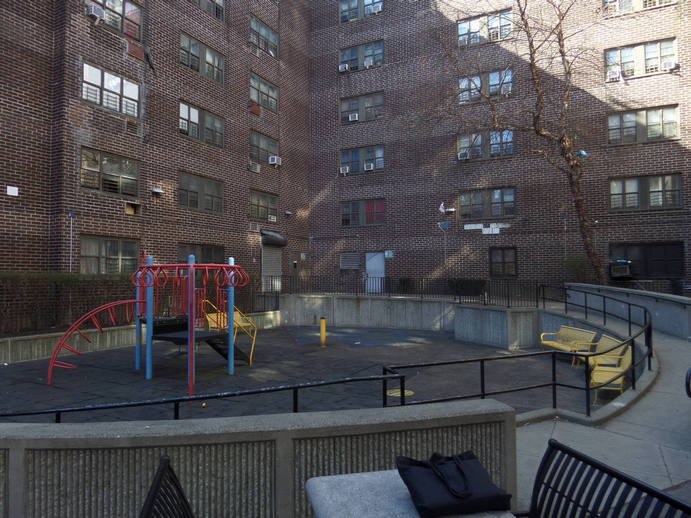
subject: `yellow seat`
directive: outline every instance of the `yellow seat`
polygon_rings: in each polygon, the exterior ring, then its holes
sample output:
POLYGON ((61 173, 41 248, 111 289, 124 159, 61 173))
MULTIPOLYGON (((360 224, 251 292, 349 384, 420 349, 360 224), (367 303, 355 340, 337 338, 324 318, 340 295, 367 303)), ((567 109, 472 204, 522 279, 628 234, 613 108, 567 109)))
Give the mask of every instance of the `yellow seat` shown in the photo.
MULTIPOLYGON (((541 345, 551 347, 566 352, 589 352, 597 332, 568 326, 561 325, 559 332, 553 333, 547 332, 540 335, 541 345)), ((573 365, 577 360, 575 356, 572 360, 573 365)))
POLYGON ((629 348, 628 345, 621 345, 623 341, 607 335, 602 335, 600 339, 594 345, 594 349, 590 351, 597 355, 588 357, 589 364, 592 369, 599 365, 606 366, 617 366, 624 355, 629 348), (604 354, 597 354, 598 353, 606 353, 604 354))
MULTIPOLYGON (((258 330, 256 325, 250 317, 243 313, 235 306, 234 317, 234 342, 237 342, 238 333, 241 331, 249 336, 251 342, 249 358, 249 365, 252 366, 255 345, 258 330)), ((228 328, 228 324, 227 313, 219 311, 214 304, 207 300, 203 301, 214 309, 214 312, 206 313, 206 317, 209 330, 224 330, 228 328)))
POLYGON ((626 373, 631 368, 632 362, 631 347, 625 347, 625 351, 617 360, 617 364, 613 366, 605 365, 601 364, 596 366, 591 373, 590 382, 590 387, 596 389, 596 397, 592 404, 596 404, 600 390, 615 390, 623 394, 626 377, 626 373))

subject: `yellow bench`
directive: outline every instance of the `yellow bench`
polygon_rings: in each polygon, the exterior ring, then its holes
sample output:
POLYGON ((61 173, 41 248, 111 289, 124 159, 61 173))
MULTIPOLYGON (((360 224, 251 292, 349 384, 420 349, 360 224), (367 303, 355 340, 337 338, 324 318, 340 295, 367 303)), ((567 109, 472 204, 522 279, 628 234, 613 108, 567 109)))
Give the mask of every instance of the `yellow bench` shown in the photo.
POLYGON ((632 360, 631 348, 627 346, 625 351, 618 359, 616 365, 612 366, 600 365, 596 366, 591 373, 590 384, 591 388, 602 385, 596 388, 596 397, 593 404, 596 404, 600 390, 615 390, 623 394, 626 377, 626 372, 631 368, 632 360))
MULTIPOLYGON (((589 352, 597 333, 593 331, 586 330, 569 326, 561 325, 559 332, 547 332, 540 335, 541 345, 551 347, 566 352, 589 352)), ((573 357, 572 364, 576 364, 576 357, 573 357)))
POLYGON ((597 353, 601 353, 608 351, 607 353, 589 357, 588 359, 590 367, 594 368, 600 365, 605 366, 617 366, 619 362, 629 348, 628 345, 621 345, 622 341, 613 337, 606 335, 602 335, 600 339, 594 345, 594 349, 590 352, 597 353), (618 348, 613 348, 618 345, 620 345, 618 348))

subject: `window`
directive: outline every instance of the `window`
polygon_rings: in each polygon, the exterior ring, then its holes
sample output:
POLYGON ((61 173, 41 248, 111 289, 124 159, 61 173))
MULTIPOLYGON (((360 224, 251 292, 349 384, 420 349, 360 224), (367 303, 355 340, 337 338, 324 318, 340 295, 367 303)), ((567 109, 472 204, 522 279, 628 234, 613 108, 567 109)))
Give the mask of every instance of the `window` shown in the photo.
POLYGON ((226 264, 224 249, 224 246, 212 245, 178 243, 177 261, 181 263, 188 263, 189 255, 195 255, 195 263, 214 264, 226 264))
POLYGON ((208 212, 217 213, 223 213, 223 184, 224 183, 188 173, 180 173, 178 191, 178 205, 182 207, 208 212))
POLYGON ((139 85, 120 76, 103 70, 97 67, 84 63, 83 68, 82 99, 111 110, 135 117, 139 117, 139 85))
POLYGON ((364 200, 341 202, 341 222, 342 226, 364 226, 382 224, 385 222, 385 199, 374 199, 372 200, 364 200))
POLYGON ((517 275, 517 267, 516 248, 490 248, 489 252, 490 260, 490 277, 509 277, 517 275))
POLYGON ((684 278, 684 244, 680 242, 659 242, 655 243, 614 243, 610 245, 610 260, 631 260, 631 270, 634 277, 639 279, 654 278, 684 278))
POLYGON ((250 159, 256 163, 260 162, 269 163, 269 156, 275 155, 279 156, 279 145, 277 141, 269 137, 251 130, 250 135, 250 159))
POLYGON ((459 45, 464 46, 473 45, 490 41, 498 41, 510 37, 513 30, 511 9, 499 12, 458 21, 458 37, 459 45))
POLYGON ((461 193, 459 201, 460 215, 461 219, 474 219, 512 216, 516 214, 515 192, 515 188, 502 188, 495 189, 472 191, 461 193))
POLYGON ((279 38, 278 34, 254 16, 252 16, 250 26, 250 35, 249 40, 256 55, 258 55, 256 51, 261 50, 278 60, 279 52, 279 38))
POLYGON ((608 143, 613 144, 647 142, 674 138, 678 137, 678 109, 676 105, 670 107, 654 108, 613 114, 608 116, 608 143))
POLYGON ((82 236, 80 240, 80 273, 91 274, 108 274, 131 273, 135 271, 138 265, 139 257, 139 243, 136 241, 105 237, 87 236, 82 236))
POLYGON ((376 66, 381 66, 384 62, 384 46, 383 41, 377 41, 358 46, 340 50, 340 65, 348 65, 348 70, 351 71, 370 68, 376 66))
POLYGON ((649 176, 632 178, 614 179, 610 180, 610 206, 612 210, 662 209, 677 208, 681 207, 681 174, 670 174, 669 175, 649 176))
POLYGON ((384 169, 385 165, 384 158, 384 146, 372 146, 370 147, 341 150, 341 167, 347 166, 349 169, 348 173, 355 174, 384 169))
POLYGON ((263 221, 276 222, 277 220, 277 198, 276 196, 264 193, 251 191, 250 194, 250 217, 253 219, 258 219, 263 221))
POLYGON ((480 76, 463 77, 459 81, 459 103, 465 103, 480 100, 482 95, 482 81, 480 76))
POLYGON ((188 0, 203 9, 213 16, 220 20, 224 20, 224 0, 188 0))
POLYGON ((180 43, 180 62, 208 78, 223 84, 224 64, 224 59, 222 55, 205 46, 198 41, 184 34, 181 34, 180 43))
POLYGON ((345 252, 340 254, 340 270, 346 270, 351 269, 356 270, 360 270, 360 253, 356 252, 345 252))
POLYGON ((605 50, 606 78, 608 82, 617 81, 622 77, 626 78, 640 76, 653 73, 668 71, 674 68, 677 62, 676 40, 674 38, 613 49, 605 50))
POLYGON ((180 103, 179 114, 179 133, 190 137, 223 148, 224 134, 223 120, 207 112, 184 103, 180 103), (202 132, 199 131, 202 127, 202 132))
POLYGON ((138 196, 139 165, 137 161, 87 148, 82 148, 81 155, 81 186, 111 193, 133 196, 138 196))
POLYGON ((368 17, 381 12, 383 5, 383 0, 340 0, 340 22, 346 22, 360 18, 368 17))
POLYGON ((272 111, 276 112, 278 109, 278 104, 279 88, 253 73, 250 76, 250 99, 254 102, 272 111))
POLYGON ((384 113, 384 93, 376 93, 367 95, 351 98, 341 100, 341 123, 349 123, 376 120, 383 117, 384 113))
POLYGON ((512 69, 495 71, 475 76, 464 77, 459 80, 459 103, 463 104, 470 102, 477 101, 484 98, 510 94, 512 89, 512 69))
POLYGON ((670 4, 677 3, 677 0, 604 0, 603 5, 604 15, 613 15, 626 13, 670 4))
POLYGON ((504 130, 500 131, 492 131, 458 136, 457 147, 458 156, 459 160, 476 159, 503 156, 510 156, 514 154, 514 135, 512 130, 504 130))
POLYGON ((105 12, 104 23, 109 26, 129 37, 136 40, 140 40, 141 36, 141 7, 132 2, 120 0, 91 0, 91 3, 96 4, 103 8, 105 12))

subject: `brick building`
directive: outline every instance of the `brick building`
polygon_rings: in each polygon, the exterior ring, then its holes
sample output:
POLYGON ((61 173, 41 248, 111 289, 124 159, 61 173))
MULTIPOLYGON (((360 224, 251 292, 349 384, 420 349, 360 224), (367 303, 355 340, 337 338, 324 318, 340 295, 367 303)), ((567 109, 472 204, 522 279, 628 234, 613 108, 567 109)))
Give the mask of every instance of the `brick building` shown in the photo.
MULTIPOLYGON (((503 113, 521 113, 534 103, 525 43, 516 30, 516 7, 511 1, 417 0, 193 0, 65 0, 42 10, 20 1, 0 7, 4 22, 0 143, 4 165, 0 189, 0 270, 122 271, 130 269, 143 249, 165 263, 196 253, 203 262, 234 255, 253 274, 308 272, 332 276, 437 276, 558 280, 573 273, 583 249, 565 176, 534 152, 542 145, 533 134, 486 127, 490 100, 503 113)), ((579 148, 585 149, 583 188, 595 228, 595 246, 605 259, 631 259, 638 278, 688 279, 691 271, 691 181, 689 169, 690 50, 688 26, 691 6, 687 0, 591 0, 577 2, 566 23, 587 60, 575 76, 571 115, 582 132, 579 148)), ((545 81, 558 93, 564 82, 546 66, 545 81)))

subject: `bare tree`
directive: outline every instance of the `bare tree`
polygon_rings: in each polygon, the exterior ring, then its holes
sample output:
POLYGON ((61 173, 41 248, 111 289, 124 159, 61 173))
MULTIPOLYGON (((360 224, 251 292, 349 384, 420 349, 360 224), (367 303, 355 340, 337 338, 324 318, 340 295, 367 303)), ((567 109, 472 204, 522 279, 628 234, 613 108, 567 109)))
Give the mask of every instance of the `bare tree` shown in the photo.
POLYGON ((454 0, 436 0, 434 9, 448 19, 451 13, 458 19, 471 18, 487 12, 497 12, 513 7, 509 23, 510 38, 506 35, 501 17, 483 21, 484 27, 471 27, 464 37, 469 38, 510 41, 512 63, 502 62, 505 73, 496 84, 488 86, 486 81, 477 79, 487 68, 485 54, 473 51, 473 41, 463 41, 466 49, 459 58, 457 38, 450 46, 448 38, 440 37, 441 48, 450 66, 449 87, 432 101, 436 120, 451 122, 469 130, 509 131, 532 135, 531 151, 564 175, 567 182, 585 252, 599 283, 607 284, 603 260, 595 248, 593 222, 588 209, 582 186, 587 154, 579 148, 592 130, 574 109, 573 100, 580 93, 579 84, 595 74, 602 74, 601 54, 587 45, 588 33, 595 25, 585 26, 575 12, 583 4, 582 0, 514 0, 512 5, 505 2, 488 7, 489 2, 470 2, 454 0), (519 62, 528 70, 530 91, 521 91, 520 102, 507 102, 505 94, 511 87, 511 69, 519 62), (462 8, 457 4, 474 5, 473 10, 462 8), (457 82, 463 77, 463 85, 457 82))

